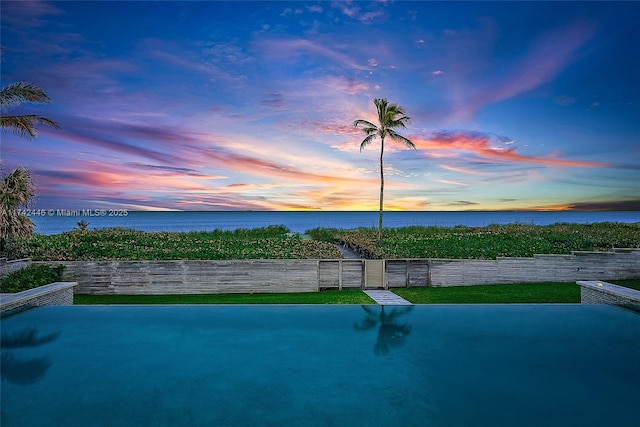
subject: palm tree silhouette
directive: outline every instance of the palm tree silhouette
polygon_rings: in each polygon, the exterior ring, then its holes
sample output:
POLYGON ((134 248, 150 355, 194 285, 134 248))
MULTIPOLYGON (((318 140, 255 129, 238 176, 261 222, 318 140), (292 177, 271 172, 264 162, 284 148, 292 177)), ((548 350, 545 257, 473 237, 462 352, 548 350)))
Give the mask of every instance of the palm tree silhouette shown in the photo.
POLYGON ((405 306, 391 309, 390 313, 385 312, 385 306, 382 304, 380 313, 376 313, 371 306, 363 305, 362 307, 367 314, 361 324, 355 323, 354 328, 357 330, 367 330, 379 325, 377 340, 374 349, 375 355, 387 355, 392 347, 398 347, 404 344, 411 330, 410 324, 399 324, 395 323, 398 317, 409 313, 413 310, 414 306, 405 306))
POLYGON ((43 377, 52 363, 46 358, 38 358, 23 360, 12 354, 9 350, 17 348, 34 347, 46 344, 56 339, 60 335, 60 331, 40 337, 35 329, 30 329, 23 332, 19 332, 11 335, 3 333, 0 339, 0 346, 2 349, 2 353, 0 357, 0 375, 2 379, 20 385, 28 385, 34 383, 43 377))
POLYGON ((363 125, 362 131, 367 135, 360 145, 360 152, 376 138, 380 137, 381 143, 380 158, 379 162, 380 170, 380 187, 379 210, 378 246, 382 246, 383 201, 384 183, 384 169, 383 165, 384 143, 387 136, 393 140, 401 143, 410 148, 416 149, 415 145, 407 138, 397 133, 394 129, 399 128, 405 129, 407 124, 410 122, 410 117, 406 116, 404 108, 398 104, 390 103, 385 99, 375 99, 374 103, 376 107, 378 115, 378 125, 372 123, 366 120, 360 119, 354 121, 354 126, 363 125))

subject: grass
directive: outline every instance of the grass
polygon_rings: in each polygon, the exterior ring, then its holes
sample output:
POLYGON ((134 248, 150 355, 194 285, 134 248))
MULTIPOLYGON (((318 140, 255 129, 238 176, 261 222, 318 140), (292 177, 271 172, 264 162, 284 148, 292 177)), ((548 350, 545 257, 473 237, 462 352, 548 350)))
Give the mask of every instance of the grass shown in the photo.
POLYGON ((517 224, 480 227, 424 227, 420 226, 384 229, 384 248, 377 247, 377 230, 373 228, 348 230, 321 228, 308 230, 303 237, 282 226, 222 231, 180 233, 174 232, 146 232, 123 229, 76 230, 54 235, 36 235, 11 241, 7 249, 13 259, 30 257, 36 261, 86 260, 180 260, 275 259, 333 259, 342 257, 334 242, 358 246, 372 258, 410 258, 493 259, 497 257, 530 257, 536 254, 568 254, 575 251, 609 250, 613 247, 622 248, 640 248, 640 223, 595 223, 591 224, 559 224, 540 226, 517 224))
POLYGON ((314 229, 306 232, 316 239, 324 241, 333 240, 359 247, 372 258, 407 258, 494 259, 498 257, 530 257, 536 254, 568 254, 574 251, 606 251, 612 248, 640 248, 640 223, 612 223, 572 224, 561 223, 545 226, 517 224, 476 227, 459 226, 450 228, 446 227, 425 227, 419 226, 385 229, 383 248, 377 247, 377 233, 376 229, 364 228, 351 230, 329 229, 314 229))
POLYGON ((436 287, 404 288, 394 289, 393 292, 411 302, 417 304, 486 304, 509 303, 580 303, 580 288, 577 284, 569 283, 543 282, 544 283, 524 284, 494 285, 462 286, 458 287, 436 287))
MULTIPOLYGON (((556 282, 537 283, 448 287, 430 287, 396 288, 393 292, 415 304, 456 304, 569 303, 580 303, 580 288, 576 283, 556 282)), ((374 304, 373 300, 362 291, 353 289, 344 291, 330 290, 314 293, 250 294, 186 295, 74 295, 74 304, 82 305, 99 304, 374 304)), ((640 278, 635 279, 613 281, 619 285, 640 290, 640 278)))
POLYGON ((35 235, 10 242, 9 252, 14 259, 31 257, 35 261, 73 261, 124 260, 205 260, 252 259, 330 259, 341 258, 341 253, 333 243, 310 240, 291 233, 285 226, 271 226, 262 228, 246 229, 239 229, 232 231, 191 232, 187 233, 173 232, 147 232, 117 228, 108 228, 88 231, 78 230, 52 235, 35 235))
POLYGON ((360 290, 329 290, 315 293, 292 293, 270 294, 228 294, 206 295, 74 295, 74 304, 82 305, 95 304, 374 304, 373 300, 360 290))

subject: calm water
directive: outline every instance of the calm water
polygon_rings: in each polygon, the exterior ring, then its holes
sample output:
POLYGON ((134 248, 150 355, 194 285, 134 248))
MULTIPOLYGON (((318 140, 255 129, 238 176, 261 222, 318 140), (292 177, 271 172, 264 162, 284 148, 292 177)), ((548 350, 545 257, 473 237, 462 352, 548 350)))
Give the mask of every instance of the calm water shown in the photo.
POLYGON ((2 320, 2 404, 0 424, 4 427, 23 426, 379 426, 450 426, 631 425, 637 421, 637 393, 640 382, 640 315, 608 305, 492 305, 388 307, 352 306, 78 306, 37 308, 2 320))
MULTIPOLYGON (((145 231, 205 231, 217 229, 226 230, 261 227, 272 225, 284 225, 294 232, 303 233, 307 230, 318 227, 352 228, 365 227, 378 227, 378 212, 312 212, 250 211, 181 212, 97 211, 86 212, 80 211, 62 212, 52 211, 42 211, 43 215, 34 215, 30 216, 36 225, 36 232, 43 234, 54 234, 71 230, 77 227, 77 222, 83 220, 89 223, 89 229, 108 227, 120 227, 137 229, 145 231), (63 213, 79 215, 67 216, 63 213)), ((640 222, 640 212, 634 211, 604 212, 586 212, 574 211, 552 212, 520 211, 437 212, 399 212, 391 211, 384 214, 384 224, 388 227, 399 227, 417 225, 450 227, 459 225, 476 226, 517 223, 547 225, 560 222, 577 223, 616 222, 640 222)))

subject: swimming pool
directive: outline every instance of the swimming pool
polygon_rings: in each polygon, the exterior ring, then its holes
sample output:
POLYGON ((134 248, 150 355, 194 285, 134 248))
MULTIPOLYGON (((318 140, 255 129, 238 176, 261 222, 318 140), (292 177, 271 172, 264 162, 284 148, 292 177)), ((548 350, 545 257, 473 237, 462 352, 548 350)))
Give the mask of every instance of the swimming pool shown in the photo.
POLYGON ((2 353, 1 426, 284 426, 370 426, 621 425, 637 421, 636 409, 640 376, 640 314, 608 305, 505 305, 353 306, 99 306, 41 307, 2 319, 2 353))

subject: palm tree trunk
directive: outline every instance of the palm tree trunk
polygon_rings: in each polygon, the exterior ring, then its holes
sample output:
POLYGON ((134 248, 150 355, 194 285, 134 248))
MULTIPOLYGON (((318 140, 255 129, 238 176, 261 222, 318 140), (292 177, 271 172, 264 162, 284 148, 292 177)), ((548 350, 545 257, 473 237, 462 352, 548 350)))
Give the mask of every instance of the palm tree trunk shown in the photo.
POLYGON ((384 146, 384 137, 381 137, 381 142, 380 165, 380 189, 379 212, 378 240, 378 247, 382 247, 382 238, 383 216, 383 202, 384 180, 383 160, 384 146))

